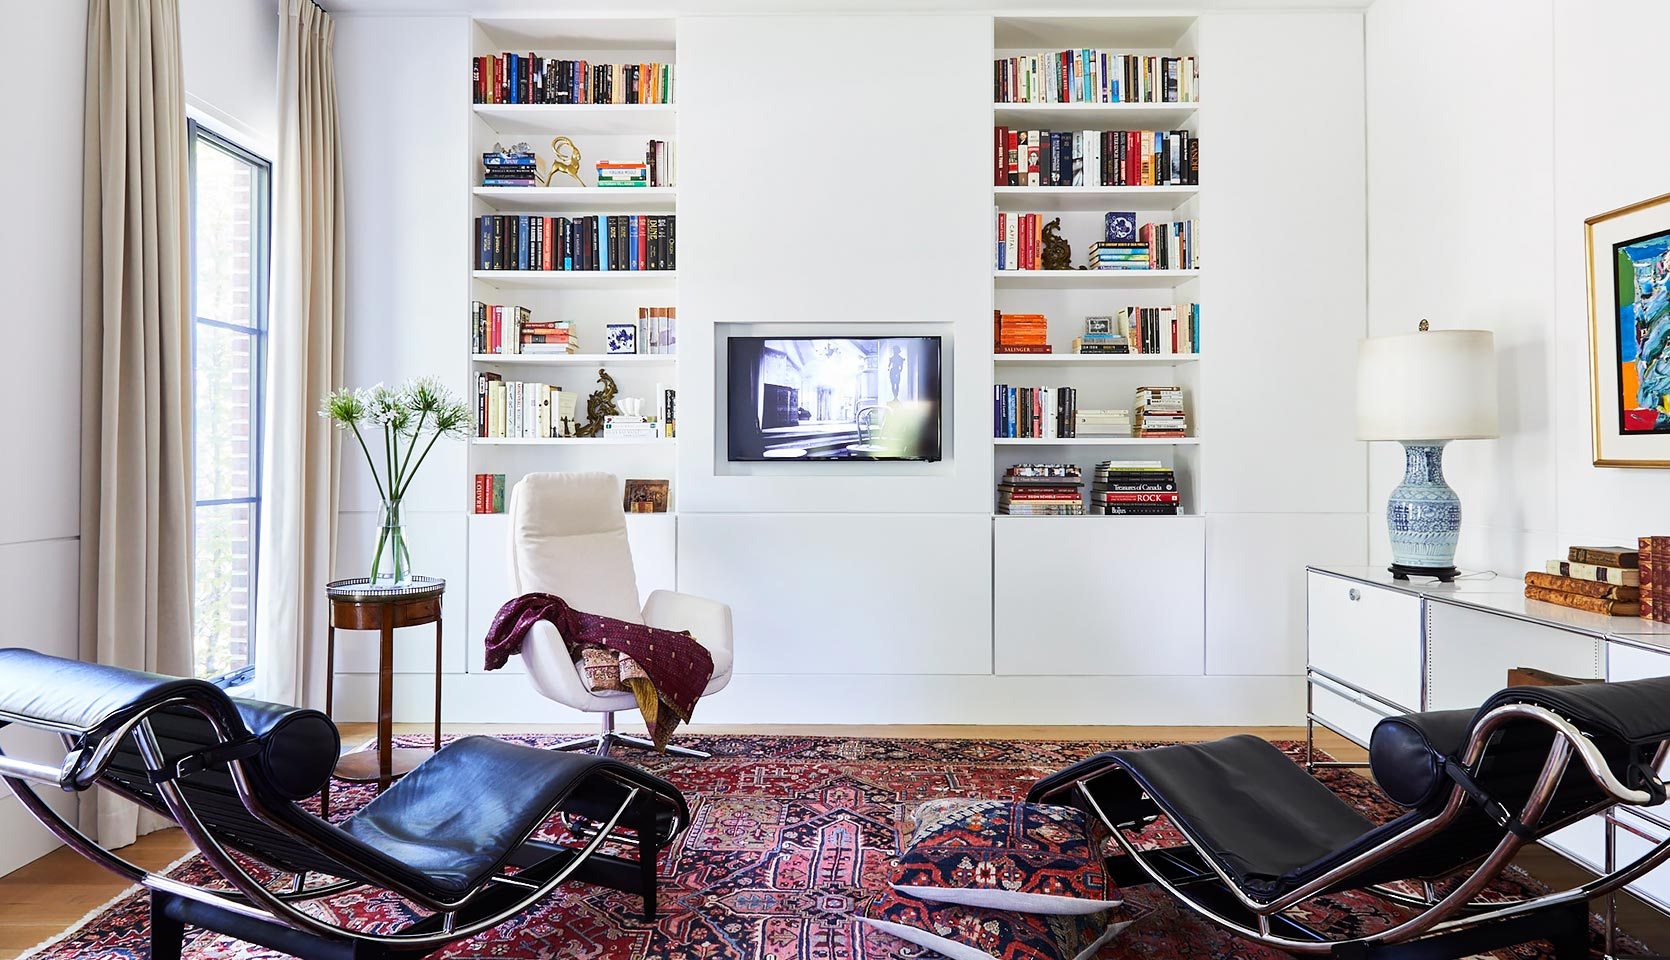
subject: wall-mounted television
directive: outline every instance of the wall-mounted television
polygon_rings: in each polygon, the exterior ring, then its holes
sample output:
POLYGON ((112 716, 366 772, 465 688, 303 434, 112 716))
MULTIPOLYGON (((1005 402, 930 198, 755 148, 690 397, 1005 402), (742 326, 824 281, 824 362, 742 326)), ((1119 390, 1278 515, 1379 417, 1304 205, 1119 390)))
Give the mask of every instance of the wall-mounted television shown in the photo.
POLYGON ((910 337, 732 337, 728 339, 728 459, 732 461, 941 460, 941 337, 910 337))

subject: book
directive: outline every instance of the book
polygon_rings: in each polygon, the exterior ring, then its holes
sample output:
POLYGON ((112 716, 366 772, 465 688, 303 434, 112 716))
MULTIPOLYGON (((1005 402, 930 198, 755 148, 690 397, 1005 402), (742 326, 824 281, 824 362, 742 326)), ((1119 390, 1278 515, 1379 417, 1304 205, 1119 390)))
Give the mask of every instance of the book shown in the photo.
POLYGON ((505 474, 476 474, 474 478, 474 514, 497 514, 505 512, 505 474))
POLYGON ((509 52, 472 58, 472 101, 481 104, 672 104, 675 90, 675 67, 668 63, 605 63, 509 52))
POLYGON ((1626 601, 1568 593, 1537 586, 1527 583, 1524 590, 1524 596, 1528 599, 1547 602, 1570 608, 1608 616, 1638 616, 1640 612, 1640 602, 1635 600, 1626 601))
POLYGON ((1199 64, 1194 56, 1172 56, 1103 49, 1084 48, 1058 51, 1054 50, 999 58, 993 60, 993 103, 1186 103, 1199 101, 1199 64))
POLYGON ((477 218, 476 269, 486 271, 525 270, 563 271, 626 270, 676 270, 676 215, 599 214, 573 217, 533 215, 485 215, 477 218))
POLYGON ((1545 572, 1565 577, 1632 586, 1645 586, 1644 579, 1646 557, 1643 552, 1640 558, 1641 568, 1637 569, 1574 562, 1563 560, 1551 560, 1547 562, 1545 572))
POLYGON ((1637 568, 1639 560, 1638 548, 1621 546, 1571 546, 1568 551, 1568 561, 1624 568, 1637 568))
POLYGON ((1573 578, 1537 571, 1528 571, 1524 577, 1524 582, 1531 585, 1572 594, 1621 600, 1639 600, 1642 592, 1638 586, 1626 586, 1573 578))
POLYGON ((1638 574, 1642 608, 1640 614, 1643 618, 1670 623, 1670 537, 1660 536, 1650 536, 1638 538, 1639 568, 1634 572, 1638 574))
POLYGON ((669 491, 670 481, 663 479, 626 479, 624 483, 623 496, 623 509, 628 513, 665 513, 668 509, 669 491))
POLYGON ((1082 516, 1086 510, 1081 494, 1082 475, 1077 464, 1041 463, 1037 464, 1017 464, 1006 469, 998 484, 996 512, 1000 515, 1019 516, 1082 516))

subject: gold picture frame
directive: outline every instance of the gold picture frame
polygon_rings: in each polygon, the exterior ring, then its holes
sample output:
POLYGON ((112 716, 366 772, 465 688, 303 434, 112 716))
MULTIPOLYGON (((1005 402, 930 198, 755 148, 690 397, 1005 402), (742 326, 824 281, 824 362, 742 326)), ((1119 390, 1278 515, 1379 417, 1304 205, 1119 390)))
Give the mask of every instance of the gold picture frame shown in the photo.
POLYGON ((1589 334, 1593 465, 1600 467, 1670 468, 1670 194, 1665 194, 1596 215, 1585 221, 1585 238, 1589 334))

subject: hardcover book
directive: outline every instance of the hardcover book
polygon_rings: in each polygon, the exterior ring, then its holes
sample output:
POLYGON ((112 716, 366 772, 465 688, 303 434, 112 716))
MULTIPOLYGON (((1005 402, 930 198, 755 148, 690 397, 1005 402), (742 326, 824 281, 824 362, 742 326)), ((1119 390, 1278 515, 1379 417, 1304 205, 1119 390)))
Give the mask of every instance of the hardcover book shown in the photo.
POLYGON ((1639 553, 1637 548, 1621 546, 1574 546, 1569 548, 1568 559, 1573 562, 1628 568, 1637 568, 1639 564, 1639 553))
POLYGON ((1527 583, 1523 592, 1527 599, 1543 601, 1574 609, 1610 616, 1638 616, 1640 611, 1640 602, 1634 600, 1628 601, 1566 593, 1562 591, 1540 587, 1527 583))
POLYGON ((1640 587, 1609 584, 1594 581, 1571 578, 1537 571, 1530 571, 1525 574, 1524 580, 1526 584, 1576 595, 1630 601, 1639 600, 1641 595, 1640 587))

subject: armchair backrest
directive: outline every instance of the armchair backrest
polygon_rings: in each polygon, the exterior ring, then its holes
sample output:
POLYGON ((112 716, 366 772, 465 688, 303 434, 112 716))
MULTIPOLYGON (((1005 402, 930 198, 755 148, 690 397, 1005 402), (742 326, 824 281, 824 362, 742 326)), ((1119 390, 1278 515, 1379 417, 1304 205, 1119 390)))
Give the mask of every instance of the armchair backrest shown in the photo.
POLYGON ((560 596, 577 610, 642 623, 641 609, 625 522, 620 480, 612 474, 597 472, 528 474, 513 487, 507 507, 510 521, 510 577, 515 593, 544 592, 560 596))

